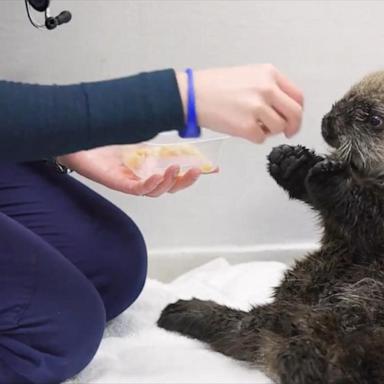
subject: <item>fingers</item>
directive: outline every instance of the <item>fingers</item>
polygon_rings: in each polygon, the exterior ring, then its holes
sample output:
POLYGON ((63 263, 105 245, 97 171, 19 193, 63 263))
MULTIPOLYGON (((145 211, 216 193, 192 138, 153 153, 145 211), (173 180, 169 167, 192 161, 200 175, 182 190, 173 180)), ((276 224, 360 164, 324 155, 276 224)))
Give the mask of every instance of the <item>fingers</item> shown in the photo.
POLYGON ((174 193, 181 190, 189 187, 195 183, 201 174, 201 171, 197 168, 193 168, 189 170, 183 175, 179 176, 178 176, 175 183, 171 189, 167 192, 171 193, 174 193))
MULTIPOLYGON (((202 173, 199 168, 191 168, 184 175, 179 175, 180 170, 179 166, 174 165, 166 169, 164 175, 154 175, 144 181, 131 180, 129 188, 119 189, 121 191, 136 195, 144 195, 150 197, 158 197, 165 193, 174 193, 189 187, 194 184, 202 173)), ((216 168, 212 173, 216 173, 220 170, 216 168)))
POLYGON ((281 133, 286 131, 288 124, 284 117, 279 114, 276 110, 267 104, 263 104, 262 106, 258 107, 255 113, 255 117, 251 127, 247 129, 244 137, 258 144, 263 143, 268 136, 281 133))
POLYGON ((277 89, 274 93, 274 97, 272 101, 272 107, 284 118, 286 123, 284 131, 287 137, 293 136, 299 129, 301 123, 302 113, 302 106, 296 101, 292 98, 286 93, 284 93, 281 89, 277 89))
POLYGON ((275 75, 276 77, 277 84, 281 90, 294 100, 302 107, 303 107, 304 102, 304 98, 302 92, 287 78, 283 74, 278 71, 277 70, 275 75))
POLYGON ((273 108, 269 106, 264 106, 266 107, 260 109, 256 121, 259 124, 265 135, 273 134, 277 134, 286 131, 287 124, 283 117, 278 114, 273 108))
POLYGON ((135 180, 130 180, 129 183, 126 188, 120 190, 123 192, 126 192, 135 195, 142 196, 140 195, 145 195, 156 189, 162 182, 164 178, 162 175, 154 175, 143 181, 135 180))
POLYGON ((301 122, 304 99, 303 95, 300 89, 290 81, 287 77, 277 70, 273 68, 271 72, 275 85, 271 85, 264 90, 264 103, 257 112, 257 121, 261 121, 261 129, 266 137, 270 134, 276 134, 284 132, 287 137, 291 137, 299 130, 301 122))
POLYGON ((146 196, 153 197, 157 197, 169 191, 175 184, 177 180, 177 177, 181 169, 177 166, 170 166, 165 172, 163 178, 163 179, 152 191, 145 193, 146 196))
POLYGON ((267 136, 277 134, 284 132, 287 137, 292 137, 299 130, 302 116, 302 106, 294 99, 287 94, 283 92, 280 88, 276 87, 273 91, 269 100, 257 108, 256 115, 256 122, 252 136, 253 141, 260 143, 264 141, 267 136))
MULTIPOLYGON (((170 166, 164 174, 164 177, 162 181, 155 189, 148 193, 146 193, 146 196, 151 197, 158 197, 165 193, 174 193, 187 188, 194 184, 197 180, 201 174, 201 170, 197 168, 192 168, 188 170, 185 174, 179 176, 180 169, 176 166, 170 166)), ((218 169, 215 171, 218 172, 218 169)))
POLYGON ((243 131, 241 135, 244 138, 253 142, 257 144, 260 144, 264 142, 269 133, 268 129, 265 125, 261 120, 262 119, 255 118, 255 121, 253 121, 252 126, 248 129, 243 131))

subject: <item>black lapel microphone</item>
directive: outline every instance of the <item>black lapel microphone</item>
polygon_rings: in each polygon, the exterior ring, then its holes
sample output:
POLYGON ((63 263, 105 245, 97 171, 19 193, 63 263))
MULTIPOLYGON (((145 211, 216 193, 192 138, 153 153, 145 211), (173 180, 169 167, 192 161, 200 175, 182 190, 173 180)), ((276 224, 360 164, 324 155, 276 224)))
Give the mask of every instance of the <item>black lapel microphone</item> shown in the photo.
POLYGON ((67 23, 72 19, 72 14, 68 11, 62 11, 58 16, 54 17, 50 16, 49 8, 50 0, 25 0, 25 3, 28 17, 30 21, 33 26, 39 29, 43 29, 52 30, 61 25, 67 23), (30 6, 38 12, 44 12, 45 20, 44 24, 39 24, 34 21, 31 15, 30 6))
POLYGON ((46 18, 45 23, 46 28, 49 30, 55 29, 58 26, 62 24, 69 23, 67 22, 71 21, 72 17, 71 13, 68 11, 62 11, 58 16, 54 17, 50 17, 46 18))

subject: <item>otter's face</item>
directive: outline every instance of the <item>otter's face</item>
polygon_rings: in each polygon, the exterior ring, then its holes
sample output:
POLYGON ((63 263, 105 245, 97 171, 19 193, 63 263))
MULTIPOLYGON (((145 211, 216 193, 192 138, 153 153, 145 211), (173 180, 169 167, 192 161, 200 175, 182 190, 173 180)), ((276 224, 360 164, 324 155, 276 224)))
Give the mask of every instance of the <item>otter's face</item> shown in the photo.
POLYGON ((335 149, 335 153, 336 157, 351 164, 351 166, 365 173, 378 172, 384 171, 384 94, 378 95, 373 93, 373 95, 350 92, 342 99, 334 104, 330 112, 325 115, 322 121, 322 133, 323 137, 328 144, 335 149))

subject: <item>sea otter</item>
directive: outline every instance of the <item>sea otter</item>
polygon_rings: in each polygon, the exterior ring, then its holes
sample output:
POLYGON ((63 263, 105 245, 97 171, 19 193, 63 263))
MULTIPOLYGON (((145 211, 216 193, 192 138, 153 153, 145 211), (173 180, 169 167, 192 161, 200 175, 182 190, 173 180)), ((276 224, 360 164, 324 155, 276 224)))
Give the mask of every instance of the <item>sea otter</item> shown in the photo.
POLYGON ((279 286, 275 288, 273 303, 254 307, 248 312, 226 307, 213 302, 195 299, 188 301, 181 300, 166 307, 158 321, 159 326, 208 343, 213 349, 231 357, 248 362, 261 369, 277 383, 284 384, 384 384, 384 71, 368 75, 350 89, 322 119, 322 136, 332 149, 329 155, 318 154, 302 146, 284 145, 274 148, 268 157, 268 172, 291 198, 303 201, 318 213, 323 232, 319 249, 296 262, 286 273, 279 286))

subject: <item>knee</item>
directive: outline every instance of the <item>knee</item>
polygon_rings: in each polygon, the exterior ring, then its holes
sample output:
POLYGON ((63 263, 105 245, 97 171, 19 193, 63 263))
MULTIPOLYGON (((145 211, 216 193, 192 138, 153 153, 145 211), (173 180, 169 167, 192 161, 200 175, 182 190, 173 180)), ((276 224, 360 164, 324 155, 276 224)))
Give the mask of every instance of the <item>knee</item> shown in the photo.
POLYGON ((36 321, 33 314, 32 320, 28 318, 26 329, 30 328, 29 333, 20 334, 16 328, 15 334, 0 337, 0 359, 7 361, 7 367, 0 369, 0 382, 20 382, 46 384, 61 383, 82 371, 91 361, 96 353, 102 339, 105 326, 105 312, 103 304, 96 290, 89 284, 84 283, 79 286, 75 296, 67 297, 61 301, 59 296, 55 296, 58 309, 55 313, 40 314, 41 319, 45 319, 45 323, 36 321))
POLYGON ((82 310, 77 313, 72 313, 68 319, 66 326, 68 330, 68 334, 64 333, 65 339, 62 343, 65 359, 69 363, 68 368, 67 377, 71 377, 81 371, 91 362, 97 351, 101 342, 105 327, 106 321, 106 316, 104 306, 102 300, 95 289, 90 296, 89 291, 86 298, 81 294, 79 295, 83 297, 78 299, 82 301, 84 306, 82 310))
POLYGON ((56 343, 59 345, 60 353, 52 358, 51 363, 47 362, 47 366, 50 366, 50 370, 55 376, 53 380, 47 382, 61 382, 76 375, 84 369, 91 361, 95 355, 101 342, 106 322, 105 310, 102 300, 95 289, 79 292, 78 297, 73 299, 82 303, 82 307, 81 311, 67 313, 62 322, 61 332, 57 337, 56 343))
POLYGON ((104 238, 104 250, 108 241, 108 246, 103 258, 101 276, 103 283, 99 284, 98 288, 105 305, 107 320, 112 319, 129 307, 137 298, 141 292, 145 283, 147 272, 147 252, 145 242, 139 229, 136 225, 129 217, 124 214, 120 214, 118 220, 114 221, 113 225, 110 225, 104 238))

